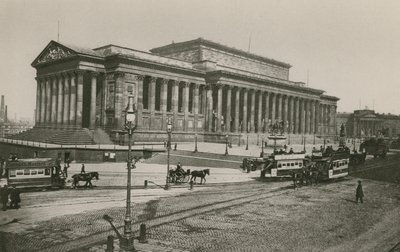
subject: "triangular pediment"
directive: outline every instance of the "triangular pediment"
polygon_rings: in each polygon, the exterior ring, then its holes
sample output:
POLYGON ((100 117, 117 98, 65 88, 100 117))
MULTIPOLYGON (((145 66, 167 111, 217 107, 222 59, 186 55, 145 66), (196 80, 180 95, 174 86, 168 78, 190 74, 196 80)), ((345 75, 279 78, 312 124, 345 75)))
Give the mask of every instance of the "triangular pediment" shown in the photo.
POLYGON ((51 41, 46 47, 33 62, 31 66, 35 66, 42 63, 46 63, 51 62, 62 59, 71 57, 77 55, 77 53, 73 50, 57 42, 53 41, 51 41))

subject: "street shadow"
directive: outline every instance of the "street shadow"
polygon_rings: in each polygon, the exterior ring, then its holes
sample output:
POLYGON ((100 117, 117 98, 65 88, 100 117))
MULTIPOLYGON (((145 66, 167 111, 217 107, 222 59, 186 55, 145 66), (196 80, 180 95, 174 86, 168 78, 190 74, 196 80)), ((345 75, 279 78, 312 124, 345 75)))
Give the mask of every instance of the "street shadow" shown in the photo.
POLYGON ((342 199, 342 200, 356 204, 358 203, 354 200, 343 198, 342 199))

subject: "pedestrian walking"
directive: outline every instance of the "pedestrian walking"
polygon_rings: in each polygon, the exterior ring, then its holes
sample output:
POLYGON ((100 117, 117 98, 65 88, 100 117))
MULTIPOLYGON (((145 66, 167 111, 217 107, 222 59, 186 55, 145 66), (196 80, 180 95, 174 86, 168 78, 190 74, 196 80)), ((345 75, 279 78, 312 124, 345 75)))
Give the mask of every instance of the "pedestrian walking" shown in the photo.
POLYGON ((13 208, 18 209, 20 207, 19 204, 21 202, 20 195, 20 190, 14 186, 12 186, 12 189, 10 191, 10 198, 11 202, 10 204, 10 208, 13 208))
POLYGON ((362 204, 363 202, 363 198, 364 196, 361 182, 359 179, 358 184, 356 191, 356 202, 358 205, 358 201, 359 199, 362 204))
POLYGON ((71 167, 70 166, 70 160, 68 157, 65 161, 67 168, 71 167))
POLYGON ((81 169, 81 174, 85 174, 85 166, 83 163, 81 169))
POLYGON ((177 143, 175 143, 174 148, 175 152, 177 149, 177 143))
POLYGON ((293 187, 295 191, 297 187, 297 181, 296 174, 293 170, 291 174, 291 175, 293 183, 293 187))
POLYGON ((7 204, 9 199, 8 195, 9 197, 9 191, 7 185, 5 185, 1 188, 0 189, 0 195, 2 206, 2 210, 5 211, 7 210, 7 204))
POLYGON ((67 174, 68 166, 65 162, 64 166, 63 171, 65 177, 68 177, 68 172, 67 174))

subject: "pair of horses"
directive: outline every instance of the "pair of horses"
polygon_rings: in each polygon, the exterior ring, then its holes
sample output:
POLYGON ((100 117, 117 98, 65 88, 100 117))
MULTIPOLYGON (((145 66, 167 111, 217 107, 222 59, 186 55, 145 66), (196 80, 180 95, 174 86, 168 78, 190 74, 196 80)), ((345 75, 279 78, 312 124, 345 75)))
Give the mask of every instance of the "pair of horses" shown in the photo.
POLYGON ((99 179, 99 175, 98 172, 88 172, 90 173, 86 173, 74 174, 72 177, 73 181, 72 182, 72 186, 73 188, 77 188, 79 185, 79 181, 84 181, 86 182, 84 186, 84 187, 88 187, 88 185, 91 189, 93 186, 91 180, 94 179, 98 180, 99 179))

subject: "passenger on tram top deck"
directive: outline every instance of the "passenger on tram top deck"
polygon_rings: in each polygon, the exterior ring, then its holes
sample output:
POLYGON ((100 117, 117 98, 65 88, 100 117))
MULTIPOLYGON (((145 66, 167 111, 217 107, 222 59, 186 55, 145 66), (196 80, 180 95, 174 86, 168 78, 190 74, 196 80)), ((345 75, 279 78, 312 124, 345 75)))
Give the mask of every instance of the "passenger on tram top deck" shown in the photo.
POLYGON ((294 153, 293 148, 290 148, 289 153, 289 154, 293 154, 294 153))

